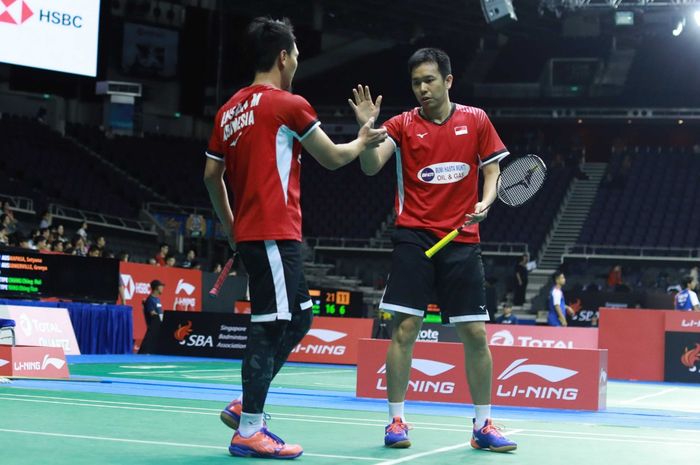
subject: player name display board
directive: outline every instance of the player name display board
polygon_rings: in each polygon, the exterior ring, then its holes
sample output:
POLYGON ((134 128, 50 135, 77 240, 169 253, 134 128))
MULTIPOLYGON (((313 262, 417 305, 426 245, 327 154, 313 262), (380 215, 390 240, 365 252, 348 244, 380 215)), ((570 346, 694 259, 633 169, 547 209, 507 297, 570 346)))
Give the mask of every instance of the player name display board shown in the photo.
POLYGON ((17 249, 0 249, 0 298, 14 298, 35 299, 41 297, 56 297, 97 302, 114 302, 118 296, 119 260, 103 258, 89 258, 58 254, 47 254, 17 249))
MULTIPOLYGON (((490 346, 493 359, 492 401, 494 405, 515 406, 597 411, 605 409, 607 392, 607 351, 595 349, 563 349, 524 347, 490 346)), ((409 384, 406 399, 411 400, 455 403, 471 403, 465 370, 462 344, 417 342, 414 348, 409 384)), ((387 392, 385 359, 390 340, 362 339, 359 346, 356 393, 358 397, 386 398, 387 392)))

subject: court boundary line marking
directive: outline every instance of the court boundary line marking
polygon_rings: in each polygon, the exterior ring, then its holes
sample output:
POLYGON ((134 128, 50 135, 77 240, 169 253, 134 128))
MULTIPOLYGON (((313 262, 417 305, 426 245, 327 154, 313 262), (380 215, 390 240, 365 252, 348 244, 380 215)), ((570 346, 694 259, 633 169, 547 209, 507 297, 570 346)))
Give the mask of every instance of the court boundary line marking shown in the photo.
MULTIPOLYGON (((197 370, 193 369, 187 370, 160 370, 138 371, 122 371, 108 372, 109 375, 152 375, 157 374, 189 374, 206 373, 221 372, 233 372, 240 377, 240 369, 234 368, 226 368, 224 369, 207 369, 197 370)), ((277 374, 276 376, 287 375, 285 376, 296 375, 330 374, 336 374, 339 372, 353 372, 356 370, 346 369, 337 369, 333 370, 324 370, 300 372, 297 373, 293 372, 282 372, 277 374)))
MULTIPOLYGON (((176 443, 163 441, 154 441, 122 438, 118 438, 103 436, 96 436, 80 435, 34 431, 0 428, 0 432, 55 437, 76 439, 99 440, 111 442, 116 442, 131 443, 149 445, 157 445, 178 447, 191 448, 216 449, 221 451, 226 450, 226 446, 201 445, 197 444, 176 443)), ((377 461, 377 457, 345 456, 341 455, 323 454, 309 453, 305 451, 304 455, 311 457, 328 458, 350 460, 377 461)))
POLYGON ((669 393, 674 392, 680 389, 676 387, 672 387, 658 392, 644 395, 634 398, 625 400, 615 401, 614 404, 621 405, 626 405, 650 398, 661 396, 669 393))
POLYGON ((414 460, 415 459, 424 457, 457 449, 462 448, 469 445, 469 442, 463 442, 458 444, 457 444, 419 453, 414 454, 395 459, 388 460, 384 460, 376 463, 375 465, 393 465, 414 460))
MULTIPOLYGON (((672 438, 660 438, 656 436, 650 437, 646 436, 578 431, 547 430, 539 429, 515 429, 505 430, 506 434, 517 434, 538 437, 556 437, 566 439, 598 439, 617 442, 643 442, 656 441, 660 439, 669 440, 676 440, 672 438), (548 435, 539 435, 535 433, 551 433, 548 435)), ((100 405, 98 400, 79 399, 84 402, 60 402, 41 400, 42 396, 32 396, 40 399, 28 399, 18 398, 14 395, 0 393, 0 399, 66 405, 71 405, 87 407, 107 408, 188 414, 212 415, 219 412, 218 408, 207 411, 203 408, 195 408, 202 411, 191 411, 187 407, 177 410, 153 409, 121 406, 117 405, 100 405)), ((382 420, 371 420, 356 418, 350 418, 351 421, 340 421, 318 420, 313 418, 325 418, 341 420, 345 417, 317 417, 309 415, 305 418, 294 418, 298 416, 293 414, 293 418, 284 418, 285 413, 278 413, 274 416, 280 420, 314 423, 337 424, 358 426, 377 427, 384 423, 382 420), (376 423, 367 423, 362 421, 370 421, 376 423)), ((460 428, 459 425, 434 423, 413 423, 421 429, 428 430, 458 432, 470 432, 467 427, 460 428), (439 426, 448 426, 448 428, 422 426, 427 424, 439 426)), ((595 425, 606 427, 620 427, 613 425, 595 425)), ((689 442, 690 445, 700 445, 700 442, 689 442)), ((67 399, 73 401, 77 399, 67 399)))

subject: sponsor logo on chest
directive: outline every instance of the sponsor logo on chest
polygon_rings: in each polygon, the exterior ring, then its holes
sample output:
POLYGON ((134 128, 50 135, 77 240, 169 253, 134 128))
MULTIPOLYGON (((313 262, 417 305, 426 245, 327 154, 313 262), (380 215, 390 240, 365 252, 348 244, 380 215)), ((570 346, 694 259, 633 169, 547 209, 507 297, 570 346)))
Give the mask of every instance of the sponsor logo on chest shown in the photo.
POLYGON ((418 171, 417 176, 420 181, 431 184, 446 184, 458 182, 467 177, 470 171, 470 167, 468 164, 460 162, 442 162, 424 167, 418 171))

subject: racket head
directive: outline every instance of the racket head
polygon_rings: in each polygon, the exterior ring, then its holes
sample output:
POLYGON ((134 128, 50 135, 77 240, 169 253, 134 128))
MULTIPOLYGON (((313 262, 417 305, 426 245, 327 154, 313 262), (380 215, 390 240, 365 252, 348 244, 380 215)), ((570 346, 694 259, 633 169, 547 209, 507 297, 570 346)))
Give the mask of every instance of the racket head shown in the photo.
POLYGON ((497 193, 499 199, 505 204, 512 207, 522 206, 532 200, 544 185, 547 175, 547 168, 544 162, 539 156, 533 154, 529 154, 522 157, 517 158, 501 171, 498 182, 497 193))

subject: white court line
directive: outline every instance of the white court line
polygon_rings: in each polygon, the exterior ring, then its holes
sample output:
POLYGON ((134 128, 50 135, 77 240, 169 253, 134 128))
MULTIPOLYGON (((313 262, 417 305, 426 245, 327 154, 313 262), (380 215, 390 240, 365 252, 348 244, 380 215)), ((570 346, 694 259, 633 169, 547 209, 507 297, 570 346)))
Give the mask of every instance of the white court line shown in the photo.
POLYGON ((614 402, 616 404, 622 404, 624 405, 634 403, 643 400, 663 395, 679 390, 679 388, 672 388, 666 389, 659 392, 654 393, 645 395, 630 399, 614 402))
MULTIPOLYGON (((76 399, 48 396, 17 395, 9 394, 0 394, 0 399, 31 402, 70 405, 87 407, 106 408, 187 414, 212 415, 221 411, 217 409, 211 409, 153 404, 147 404, 81 399, 76 399), (67 400, 71 402, 48 401, 42 399, 67 400), (156 408, 143 408, 145 406, 156 408)), ((613 441, 622 442, 677 441, 677 438, 654 436, 643 436, 627 434, 615 434, 603 432, 599 433, 593 432, 532 429, 506 430, 503 432, 508 435, 512 434, 527 435, 539 437, 554 437, 566 439, 594 439, 598 438, 613 441)), ((285 421, 363 426, 375 428, 386 423, 382 420, 376 420, 357 418, 277 413, 271 412, 274 419, 285 421)), ((429 423, 412 423, 423 430, 428 430, 458 432, 469 432, 468 428, 453 424, 429 423), (433 425, 437 427, 424 426, 433 425)), ((700 445, 700 442, 691 442, 692 445, 700 445)), ((685 432, 691 430, 679 430, 685 432)))
POLYGON ((415 459, 427 456, 441 453, 457 449, 462 448, 469 445, 469 443, 460 443, 458 444, 444 447, 420 453, 410 455, 397 459, 379 462, 375 465, 393 465, 414 460, 415 459))
MULTIPOLYGON (((225 447, 217 446, 192 444, 142 440, 110 437, 79 435, 22 430, 6 429, 0 429, 0 432, 34 435, 56 437, 65 438, 80 439, 99 440, 112 442, 133 443, 137 444, 158 445, 175 447, 213 449, 222 451, 225 447)), ((319 454, 303 452, 305 456, 313 457, 352 460, 376 461, 376 458, 368 457, 319 454)))
MULTIPOLYGON (((239 370, 236 368, 227 368, 223 369, 183 370, 160 370, 138 371, 125 371, 109 372, 110 375, 142 375, 165 374, 193 374, 219 372, 233 372, 233 374, 239 374, 239 370)), ((275 376, 286 376, 303 375, 348 373, 353 372, 356 370, 344 369, 337 369, 333 370, 323 370, 307 372, 297 372, 279 373, 275 376)))

